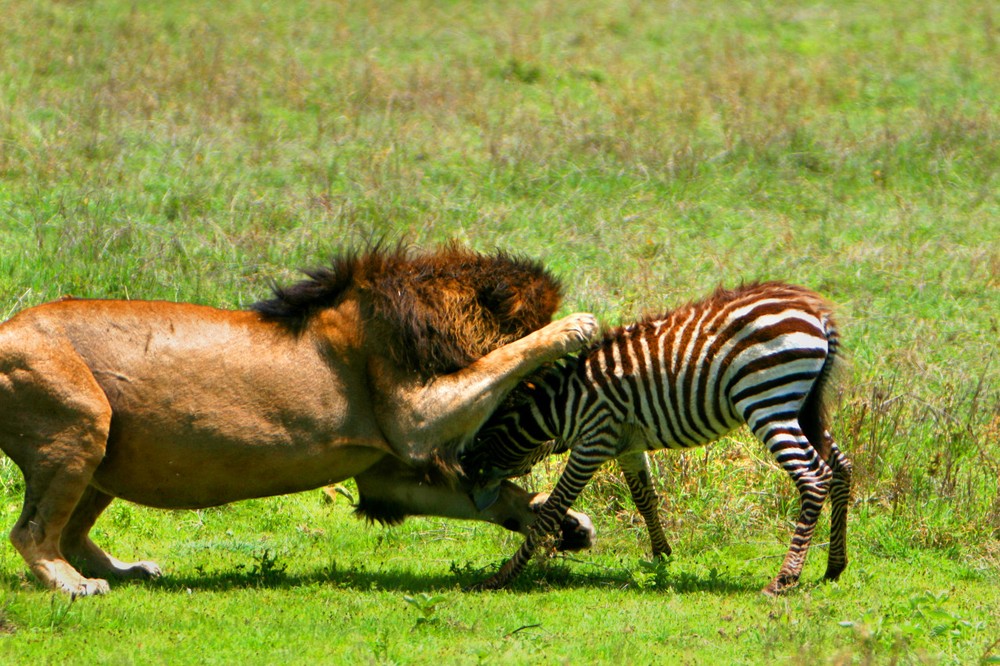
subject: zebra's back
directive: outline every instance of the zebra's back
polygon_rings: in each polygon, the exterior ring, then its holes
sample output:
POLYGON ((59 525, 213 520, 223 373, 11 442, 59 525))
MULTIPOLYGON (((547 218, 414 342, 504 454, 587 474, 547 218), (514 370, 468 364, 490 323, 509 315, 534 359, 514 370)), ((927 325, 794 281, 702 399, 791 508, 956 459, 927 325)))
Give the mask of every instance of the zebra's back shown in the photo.
POLYGON ((801 411, 816 381, 826 373, 836 351, 837 337, 830 306, 818 295, 802 287, 772 282, 716 291, 712 297, 613 331, 585 360, 585 381, 598 389, 616 419, 638 425, 645 434, 648 448, 678 448, 708 444, 764 411, 801 411))

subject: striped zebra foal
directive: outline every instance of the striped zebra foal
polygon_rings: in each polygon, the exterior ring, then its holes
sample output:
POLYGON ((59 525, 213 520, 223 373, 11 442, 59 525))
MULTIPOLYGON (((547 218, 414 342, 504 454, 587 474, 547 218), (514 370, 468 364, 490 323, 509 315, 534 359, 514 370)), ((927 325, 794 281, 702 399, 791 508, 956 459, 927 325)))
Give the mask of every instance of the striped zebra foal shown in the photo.
POLYGON ((833 510, 826 579, 836 579, 846 566, 846 528, 852 466, 828 433, 824 405, 839 340, 829 307, 817 294, 799 286, 770 282, 717 291, 711 298, 613 331, 587 352, 549 367, 523 383, 482 429, 461 457, 463 469, 477 483, 476 504, 488 505, 499 480, 527 473, 533 464, 550 454, 571 451, 566 467, 519 550, 482 588, 502 588, 522 570, 546 535, 553 534, 580 492, 604 462, 616 458, 648 530, 654 555, 671 553, 657 513, 658 499, 652 486, 646 451, 667 448, 686 448, 707 444, 745 423, 791 477, 800 495, 800 510, 791 544, 777 576, 762 590, 772 596, 797 583, 822 505, 829 494, 833 510))

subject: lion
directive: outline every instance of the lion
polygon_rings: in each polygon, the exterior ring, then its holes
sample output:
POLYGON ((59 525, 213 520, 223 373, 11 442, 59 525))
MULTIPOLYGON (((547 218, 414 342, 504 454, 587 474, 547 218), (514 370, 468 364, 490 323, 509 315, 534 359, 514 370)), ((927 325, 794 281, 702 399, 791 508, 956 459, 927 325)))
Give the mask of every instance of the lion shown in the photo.
MULTIPOLYGON (((451 244, 426 252, 375 245, 361 251, 340 253, 329 267, 306 271, 307 279, 287 287, 273 286, 273 297, 240 311, 164 301, 63 299, 24 310, 0 326, 0 448, 20 469, 26 481, 23 508, 8 537, 41 583, 76 597, 108 592, 108 578, 139 579, 160 576, 159 565, 146 561, 126 563, 104 552, 88 537, 92 526, 114 498, 165 509, 192 509, 312 489, 355 478, 359 495, 358 514, 391 525, 412 514, 488 521, 525 535, 544 499, 507 482, 496 505, 479 511, 470 497, 470 484, 452 469, 455 454, 519 382, 540 367, 582 347, 598 330, 594 316, 579 312, 548 324, 561 299, 561 286, 540 264, 502 252, 487 256, 451 244)), ((563 547, 589 547, 594 529, 586 516, 576 513, 564 522, 563 547)))

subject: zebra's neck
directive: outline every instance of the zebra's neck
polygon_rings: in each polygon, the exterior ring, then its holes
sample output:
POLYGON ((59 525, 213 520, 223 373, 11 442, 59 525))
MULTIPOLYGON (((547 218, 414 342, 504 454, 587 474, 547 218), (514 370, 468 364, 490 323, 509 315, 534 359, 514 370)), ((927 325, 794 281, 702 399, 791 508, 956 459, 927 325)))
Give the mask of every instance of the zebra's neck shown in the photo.
POLYGON ((555 439, 567 440, 571 433, 567 432, 567 428, 572 428, 573 422, 569 407, 574 403, 582 384, 578 379, 579 367, 584 359, 579 359, 572 362, 565 362, 554 368, 548 370, 546 374, 534 383, 532 391, 534 399, 527 401, 518 412, 520 430, 537 444, 555 439))
POLYGON ((637 386, 636 382, 623 380, 622 363, 618 360, 620 341, 616 338, 588 354, 561 365, 558 372, 550 371, 536 386, 535 398, 523 406, 519 418, 522 435, 529 434, 537 444, 555 439, 564 442, 571 442, 590 429, 599 421, 609 421, 617 425, 629 425, 635 422, 634 400, 633 393, 637 386))

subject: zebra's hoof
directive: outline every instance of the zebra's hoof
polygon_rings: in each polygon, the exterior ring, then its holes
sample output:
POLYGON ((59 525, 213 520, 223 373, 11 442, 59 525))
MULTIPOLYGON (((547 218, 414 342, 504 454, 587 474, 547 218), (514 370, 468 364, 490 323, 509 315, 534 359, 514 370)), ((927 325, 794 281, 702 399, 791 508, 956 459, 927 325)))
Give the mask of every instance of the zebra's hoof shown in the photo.
POLYGON ((828 581, 836 581, 847 566, 845 561, 844 563, 836 565, 829 565, 823 578, 828 581))
POLYGON ((788 578, 779 575, 761 590, 762 594, 771 597, 776 597, 781 595, 798 585, 798 578, 788 578))
POLYGON ((493 591, 501 589, 505 586, 503 582, 497 579, 497 576, 493 576, 483 581, 463 588, 465 592, 480 592, 493 591))

